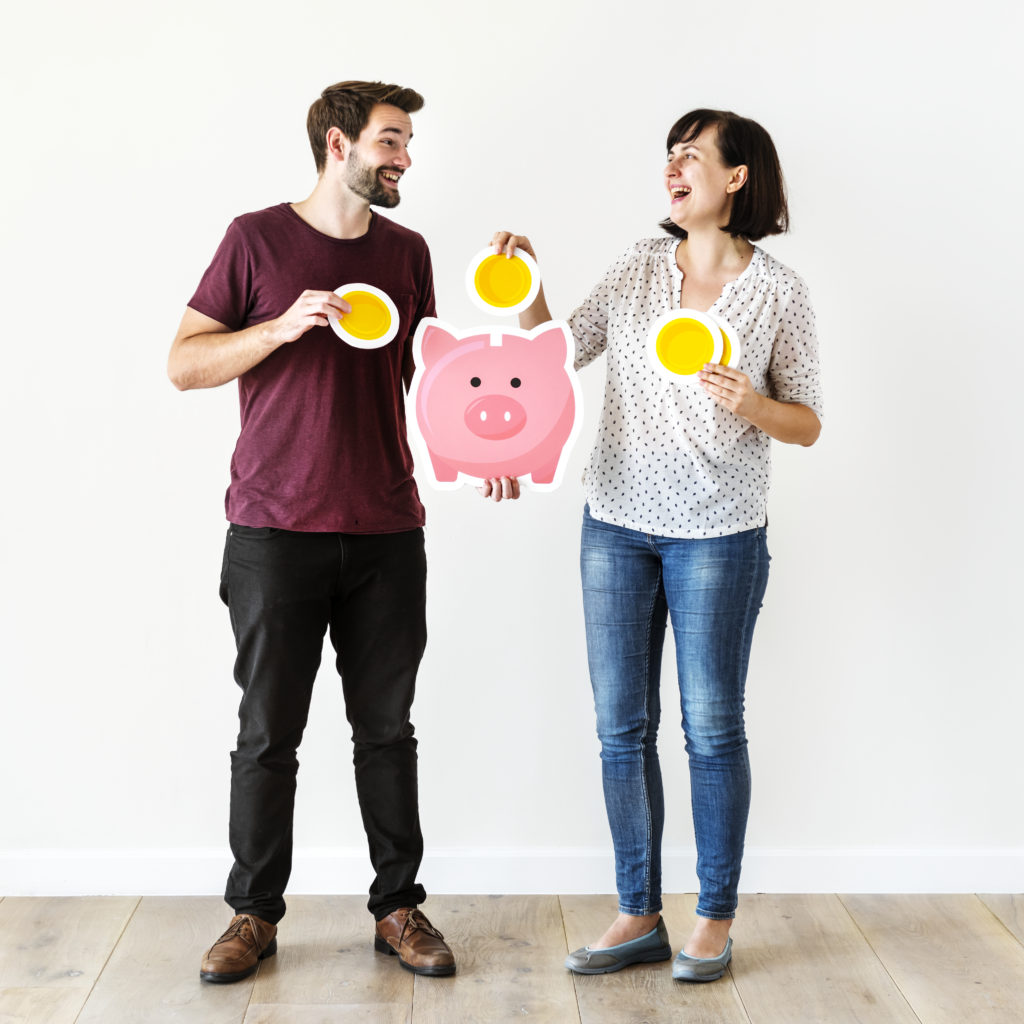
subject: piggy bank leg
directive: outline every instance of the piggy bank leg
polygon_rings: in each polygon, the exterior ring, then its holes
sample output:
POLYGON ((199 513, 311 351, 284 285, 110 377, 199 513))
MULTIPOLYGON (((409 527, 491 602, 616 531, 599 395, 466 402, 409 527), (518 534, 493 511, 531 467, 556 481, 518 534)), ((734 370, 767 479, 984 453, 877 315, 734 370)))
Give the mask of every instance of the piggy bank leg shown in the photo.
POLYGON ((456 482, 458 475, 458 471, 456 467, 445 461, 430 452, 430 458, 435 478, 439 483, 456 482))
POLYGON ((535 484, 548 484, 553 482, 558 463, 558 458, 539 466, 531 472, 531 481, 535 484))

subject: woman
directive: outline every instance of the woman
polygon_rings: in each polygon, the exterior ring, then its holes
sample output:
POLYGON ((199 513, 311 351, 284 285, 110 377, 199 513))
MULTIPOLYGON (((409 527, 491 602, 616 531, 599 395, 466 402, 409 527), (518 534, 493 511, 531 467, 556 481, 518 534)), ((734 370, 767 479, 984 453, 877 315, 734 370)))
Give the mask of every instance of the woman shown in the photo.
MULTIPOLYGON (((760 125, 729 112, 696 109, 682 117, 670 130, 665 180, 670 216, 661 225, 672 237, 639 241, 617 260, 570 319, 580 368, 605 351, 608 358, 605 400, 596 443, 586 473, 581 565, 590 672, 597 715, 605 799, 615 852, 619 915, 592 944, 570 954, 565 965, 577 973, 607 973, 635 963, 666 960, 673 954, 662 917, 660 862, 664 807, 657 751, 660 663, 667 616, 674 630, 685 745, 688 753, 700 889, 696 926, 672 966, 675 979, 698 981, 720 978, 728 964, 750 794, 750 776, 743 716, 745 680, 753 630, 768 578, 766 495, 769 479, 769 438, 808 446, 820 435, 820 388, 813 314, 802 279, 752 243, 788 228, 785 189, 774 144, 760 125), (660 377, 647 362, 645 344, 652 321, 674 307, 706 311, 731 328, 743 352, 737 367, 705 364, 698 387, 660 377)), ((532 251, 528 238, 499 231, 492 241, 497 252, 532 251)), ((551 318, 542 292, 520 320, 531 328, 551 318)))

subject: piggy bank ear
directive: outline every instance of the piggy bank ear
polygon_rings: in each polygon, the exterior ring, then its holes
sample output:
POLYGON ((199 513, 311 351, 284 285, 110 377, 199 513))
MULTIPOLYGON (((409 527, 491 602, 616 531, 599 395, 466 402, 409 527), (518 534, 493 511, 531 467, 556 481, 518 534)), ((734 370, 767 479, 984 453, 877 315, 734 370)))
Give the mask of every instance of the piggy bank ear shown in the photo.
POLYGON ((544 358, 561 366, 565 364, 568 353, 574 353, 574 343, 568 327, 563 324, 544 331, 534 337, 530 343, 532 349, 544 358))
POLYGON ((417 332, 417 343, 423 364, 428 366, 436 362, 459 344, 459 339, 447 329, 438 321, 428 318, 420 322, 417 332))

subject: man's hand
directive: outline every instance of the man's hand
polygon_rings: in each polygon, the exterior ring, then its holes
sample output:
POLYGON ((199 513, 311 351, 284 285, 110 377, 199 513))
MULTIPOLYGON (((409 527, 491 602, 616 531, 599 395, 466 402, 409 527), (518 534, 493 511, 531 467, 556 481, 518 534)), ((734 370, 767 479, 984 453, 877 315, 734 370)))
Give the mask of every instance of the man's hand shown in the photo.
POLYGON ((504 498, 514 500, 520 498, 520 485, 517 477, 502 477, 486 480, 477 489, 483 498, 492 498, 497 503, 504 498))
POLYGON ((333 292, 306 290, 280 317, 237 331, 187 306, 172 346, 168 361, 168 374, 175 386, 181 389, 216 387, 235 379, 256 365, 282 345, 296 341, 313 326, 328 326, 328 318, 351 312, 351 306, 333 292))
POLYGON ((264 329, 267 342, 275 348, 282 344, 294 342, 314 326, 328 326, 331 316, 336 319, 346 313, 351 312, 351 305, 334 292, 305 290, 287 311, 277 318, 262 325, 264 329))

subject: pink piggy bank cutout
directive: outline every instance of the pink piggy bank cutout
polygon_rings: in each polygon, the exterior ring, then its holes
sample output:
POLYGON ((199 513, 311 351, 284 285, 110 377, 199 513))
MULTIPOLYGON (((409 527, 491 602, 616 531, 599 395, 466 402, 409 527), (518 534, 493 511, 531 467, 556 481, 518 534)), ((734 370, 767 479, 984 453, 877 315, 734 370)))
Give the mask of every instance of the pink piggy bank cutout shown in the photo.
POLYGON ((499 327, 459 331, 434 318, 421 320, 412 344, 416 368, 409 395, 411 435, 428 457, 431 483, 442 491, 496 477, 515 476, 535 491, 557 488, 582 421, 582 400, 573 366, 574 342, 568 325, 560 321, 547 322, 531 332, 499 327))

